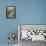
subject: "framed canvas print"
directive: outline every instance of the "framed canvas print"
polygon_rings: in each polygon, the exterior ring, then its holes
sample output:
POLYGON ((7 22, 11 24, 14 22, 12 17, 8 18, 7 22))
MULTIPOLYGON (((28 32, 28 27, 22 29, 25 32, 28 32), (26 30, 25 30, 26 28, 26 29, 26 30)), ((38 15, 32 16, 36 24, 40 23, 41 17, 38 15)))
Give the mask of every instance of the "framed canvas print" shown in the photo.
POLYGON ((16 19, 16 6, 6 6, 6 19, 16 19))
POLYGON ((31 24, 33 25, 29 24, 20 24, 19 26, 18 24, 18 29, 19 33, 18 31, 19 35, 20 33, 19 38, 20 40, 19 41, 26 39, 25 40, 38 41, 46 41, 46 25, 35 25, 31 24))
POLYGON ((29 46, 34 45, 32 46, 39 44, 37 45, 43 45, 43 43, 46 43, 46 25, 44 24, 19 24, 18 27, 18 38, 19 46, 29 46), (42 44, 40 44, 40 43, 41 43, 42 44))

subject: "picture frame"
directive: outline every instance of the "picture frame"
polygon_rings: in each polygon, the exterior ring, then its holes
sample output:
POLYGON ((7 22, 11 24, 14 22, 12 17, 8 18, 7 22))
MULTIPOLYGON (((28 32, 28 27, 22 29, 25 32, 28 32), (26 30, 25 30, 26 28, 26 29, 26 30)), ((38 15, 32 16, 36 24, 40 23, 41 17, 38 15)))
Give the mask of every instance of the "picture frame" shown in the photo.
POLYGON ((6 19, 16 19, 16 6, 6 6, 6 19))
POLYGON ((20 39, 18 41, 20 42, 21 40, 25 40, 26 39, 26 40, 31 40, 31 41, 46 41, 46 24, 20 24, 18 25, 18 38, 20 39), (27 33, 26 33, 26 35, 24 33, 26 31, 27 33), (29 36, 25 38, 25 36, 29 36), (27 32, 27 30, 29 31, 27 32), (23 34, 24 34, 24 35, 23 34), (30 35, 29 35, 30 34, 30 35), (37 36, 37 37, 36 37, 37 36))

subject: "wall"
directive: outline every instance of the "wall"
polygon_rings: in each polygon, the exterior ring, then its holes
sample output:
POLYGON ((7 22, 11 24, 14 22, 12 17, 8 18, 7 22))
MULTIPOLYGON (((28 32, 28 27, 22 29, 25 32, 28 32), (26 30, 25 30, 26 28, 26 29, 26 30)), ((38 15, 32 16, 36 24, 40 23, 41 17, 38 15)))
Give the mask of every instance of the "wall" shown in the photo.
MULTIPOLYGON (((0 0, 0 44, 4 44, 9 42, 8 39, 8 34, 11 32, 16 32, 16 35, 18 31, 17 30, 17 25, 16 22, 17 24, 17 19, 6 19, 6 6, 13 6, 11 5, 16 6, 16 1, 14 0, 15 1, 11 0, 0 0)), ((17 38, 16 41, 17 43, 17 38)))
POLYGON ((46 0, 0 0, 0 43, 7 43, 8 42, 7 37, 10 31, 11 32, 12 31, 17 32, 17 24, 46 24, 46 0), (6 19, 6 6, 10 6, 8 5, 13 5, 14 6, 15 4, 16 8, 16 19, 6 19))
POLYGON ((46 24, 46 0, 18 0, 16 1, 17 11, 17 17, 19 21, 18 22, 18 23, 25 24, 46 24))

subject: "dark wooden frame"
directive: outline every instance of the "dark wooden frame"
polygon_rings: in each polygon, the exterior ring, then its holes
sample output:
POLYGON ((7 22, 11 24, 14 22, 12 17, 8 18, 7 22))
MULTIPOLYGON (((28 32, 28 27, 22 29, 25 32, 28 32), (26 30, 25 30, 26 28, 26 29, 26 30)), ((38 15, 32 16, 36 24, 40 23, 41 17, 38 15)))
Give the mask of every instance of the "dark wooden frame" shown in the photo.
POLYGON ((16 6, 6 6, 6 19, 16 19, 16 6), (8 18, 7 15, 8 17, 7 12, 7 7, 15 7, 15 16, 14 14, 15 18, 8 18))

